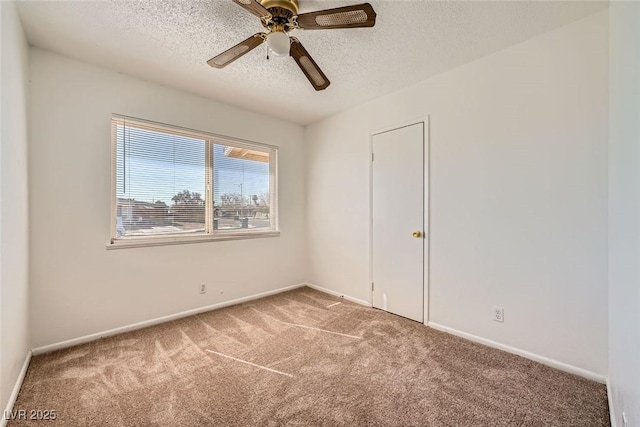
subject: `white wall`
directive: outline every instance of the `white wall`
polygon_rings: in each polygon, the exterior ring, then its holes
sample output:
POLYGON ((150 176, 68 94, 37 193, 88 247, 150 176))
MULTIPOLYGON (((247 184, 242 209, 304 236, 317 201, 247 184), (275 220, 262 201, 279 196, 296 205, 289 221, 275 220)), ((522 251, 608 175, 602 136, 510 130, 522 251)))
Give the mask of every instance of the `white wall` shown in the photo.
POLYGON ((303 129, 299 126, 241 110, 37 49, 30 49, 30 75, 29 120, 31 263, 31 316, 34 348, 154 318, 300 283, 306 279, 303 129), (112 250, 106 250, 110 227, 110 113, 116 113, 279 146, 279 206, 281 237, 271 238, 112 250), (208 294, 198 294, 199 283, 208 283, 208 294))
POLYGON ((28 47, 13 2, 0 2, 1 26, 1 67, 0 148, 0 360, 0 411, 5 408, 30 346, 28 306, 29 302, 28 279, 28 237, 27 114, 26 108, 28 79, 28 47))
POLYGON ((640 79, 640 3, 626 2, 612 2, 610 8, 610 107, 609 160, 609 359, 609 379, 613 402, 611 412, 618 426, 623 427, 622 416, 625 411, 629 426, 640 426, 640 79))
POLYGON ((413 118, 431 116, 431 220, 430 321, 604 375, 607 371, 607 184, 608 74, 608 15, 605 11, 489 56, 411 87, 329 118, 306 129, 308 174, 307 185, 308 239, 311 283, 357 298, 369 300, 369 174, 369 134, 373 130, 413 118), (492 305, 505 307, 505 324, 491 322, 492 305))

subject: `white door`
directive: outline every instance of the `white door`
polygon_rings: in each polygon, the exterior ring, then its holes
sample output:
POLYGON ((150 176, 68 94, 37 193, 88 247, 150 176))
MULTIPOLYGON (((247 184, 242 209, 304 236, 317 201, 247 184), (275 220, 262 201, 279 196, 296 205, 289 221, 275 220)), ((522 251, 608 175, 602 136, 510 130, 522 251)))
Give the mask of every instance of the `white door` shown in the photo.
POLYGON ((424 314, 425 228, 424 224, 425 188, 424 123, 419 123, 373 135, 372 143, 372 274, 373 306, 407 318, 422 322, 424 314))

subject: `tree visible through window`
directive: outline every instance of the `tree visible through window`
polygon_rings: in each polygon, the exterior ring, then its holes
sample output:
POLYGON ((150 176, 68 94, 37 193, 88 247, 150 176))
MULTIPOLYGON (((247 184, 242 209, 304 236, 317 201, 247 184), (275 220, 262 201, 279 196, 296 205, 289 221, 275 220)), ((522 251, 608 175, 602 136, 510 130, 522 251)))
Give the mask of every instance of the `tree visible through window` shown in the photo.
POLYGON ((233 140, 126 118, 113 117, 112 124, 115 200, 113 241, 163 236, 182 237, 248 233, 276 230, 275 211, 271 198, 275 191, 275 147, 233 140))

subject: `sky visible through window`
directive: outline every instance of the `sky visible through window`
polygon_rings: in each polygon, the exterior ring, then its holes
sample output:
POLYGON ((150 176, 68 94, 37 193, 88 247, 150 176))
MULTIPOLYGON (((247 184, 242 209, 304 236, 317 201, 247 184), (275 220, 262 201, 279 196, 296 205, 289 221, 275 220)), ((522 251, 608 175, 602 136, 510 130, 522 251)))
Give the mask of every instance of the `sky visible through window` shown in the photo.
MULTIPOLYGON (((162 201, 168 205, 172 204, 172 197, 184 190, 200 193, 201 197, 205 198, 205 182, 206 144, 204 140, 181 136, 128 126, 117 125, 117 197, 146 202, 162 201)), ((249 204, 253 195, 260 197, 269 193, 269 163, 228 157, 224 153, 225 145, 213 143, 214 157, 214 200, 216 205, 220 204, 222 194, 240 194, 249 204)))

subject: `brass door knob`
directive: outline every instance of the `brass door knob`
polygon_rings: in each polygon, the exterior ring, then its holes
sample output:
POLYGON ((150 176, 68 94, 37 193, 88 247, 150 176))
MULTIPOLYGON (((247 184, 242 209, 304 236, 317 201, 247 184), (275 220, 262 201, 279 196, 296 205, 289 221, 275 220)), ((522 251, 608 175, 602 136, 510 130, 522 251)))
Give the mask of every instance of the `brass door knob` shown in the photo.
POLYGON ((417 230, 413 232, 412 235, 415 238, 420 238, 422 236, 422 232, 418 230, 417 230))

